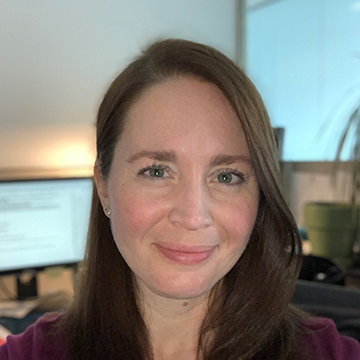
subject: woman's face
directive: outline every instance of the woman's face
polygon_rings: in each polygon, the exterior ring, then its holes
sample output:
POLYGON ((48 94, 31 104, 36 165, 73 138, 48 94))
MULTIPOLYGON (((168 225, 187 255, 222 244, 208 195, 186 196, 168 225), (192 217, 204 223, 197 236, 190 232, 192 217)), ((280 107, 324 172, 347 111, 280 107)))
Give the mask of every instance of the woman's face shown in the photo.
POLYGON ((244 251, 251 233, 257 215, 258 197, 258 187, 250 161, 249 151, 240 123, 227 100, 216 86, 190 78, 177 78, 152 87, 133 105, 128 115, 125 128, 116 147, 110 174, 106 181, 101 180, 98 169, 95 169, 95 179, 103 206, 111 209, 111 222, 114 239, 120 252, 137 278, 140 288, 144 287, 156 294, 170 298, 183 299, 195 298, 206 293, 233 267, 244 251))

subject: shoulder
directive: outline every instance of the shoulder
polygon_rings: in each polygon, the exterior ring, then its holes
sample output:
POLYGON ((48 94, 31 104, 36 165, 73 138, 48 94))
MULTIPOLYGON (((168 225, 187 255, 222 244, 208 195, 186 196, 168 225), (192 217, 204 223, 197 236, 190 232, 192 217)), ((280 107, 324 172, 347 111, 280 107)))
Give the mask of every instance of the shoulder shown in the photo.
POLYGON ((65 359, 65 345, 62 336, 56 333, 56 324, 61 316, 60 314, 45 314, 33 325, 30 326, 24 333, 17 335, 11 335, 7 337, 7 341, 4 345, 0 346, 0 360, 41 360, 46 359, 61 360, 65 359))
POLYGON ((301 336, 300 347, 303 354, 307 354, 307 358, 310 356, 317 360, 360 360, 360 343, 356 340, 352 338, 340 335, 338 332, 334 322, 330 319, 320 318, 314 318, 307 321, 305 325, 305 333, 301 336))

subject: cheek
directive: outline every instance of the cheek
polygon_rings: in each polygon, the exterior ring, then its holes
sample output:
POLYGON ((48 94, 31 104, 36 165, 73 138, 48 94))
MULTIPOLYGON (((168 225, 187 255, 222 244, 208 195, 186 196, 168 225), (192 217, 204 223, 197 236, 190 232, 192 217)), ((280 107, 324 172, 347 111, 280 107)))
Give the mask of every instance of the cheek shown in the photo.
POLYGON ((112 212, 112 223, 113 227, 120 229, 121 232, 133 235, 144 232, 160 219, 160 210, 161 208, 156 200, 150 200, 145 196, 138 195, 138 192, 133 192, 129 190, 121 192, 117 192, 115 196, 112 196, 111 206, 112 212))

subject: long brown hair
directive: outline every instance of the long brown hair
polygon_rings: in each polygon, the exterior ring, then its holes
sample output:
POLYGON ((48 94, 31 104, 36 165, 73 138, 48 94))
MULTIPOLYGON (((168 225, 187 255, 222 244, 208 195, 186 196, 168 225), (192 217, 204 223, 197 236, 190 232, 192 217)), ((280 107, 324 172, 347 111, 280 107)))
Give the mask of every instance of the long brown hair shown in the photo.
MULTIPOLYGON (((211 47, 183 40, 170 39, 153 44, 118 76, 108 90, 100 107, 97 122, 97 159, 103 179, 107 178, 110 171, 115 147, 124 127, 129 108, 149 87, 175 77, 194 77, 216 85, 229 101, 241 124, 246 137, 260 191, 259 206, 256 222, 246 250, 236 264, 223 280, 221 287, 216 286, 211 293, 208 312, 203 322, 199 336, 199 356, 205 360, 276 359, 294 359, 297 316, 289 305, 297 278, 301 259, 301 245, 295 222, 281 193, 280 176, 275 140, 266 110, 259 94, 247 76, 227 57, 211 47), (208 333, 212 333, 211 342, 207 341, 208 333)), ((71 309, 63 316, 62 326, 66 328, 69 341, 69 356, 73 359, 153 359, 146 326, 137 305, 136 290, 131 271, 119 252, 114 242, 108 218, 104 214, 97 194, 94 189, 87 248, 81 283, 71 309)))

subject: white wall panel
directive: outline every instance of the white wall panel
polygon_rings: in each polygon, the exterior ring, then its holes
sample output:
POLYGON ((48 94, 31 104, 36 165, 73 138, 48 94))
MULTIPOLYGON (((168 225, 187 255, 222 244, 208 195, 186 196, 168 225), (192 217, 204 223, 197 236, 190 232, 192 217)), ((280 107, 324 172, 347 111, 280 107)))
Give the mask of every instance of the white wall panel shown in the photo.
POLYGON ((205 43, 218 48, 235 61, 236 53, 235 0, 220 1, 216 0, 131 0, 67 0, 57 1, 35 0, 0 1, 0 167, 34 167, 89 166, 94 156, 93 131, 97 108, 107 87, 113 79, 140 50, 153 40, 170 37, 178 37, 205 43), (76 149, 76 145, 82 147, 83 157, 79 156, 77 161, 68 162, 70 148, 76 149))

